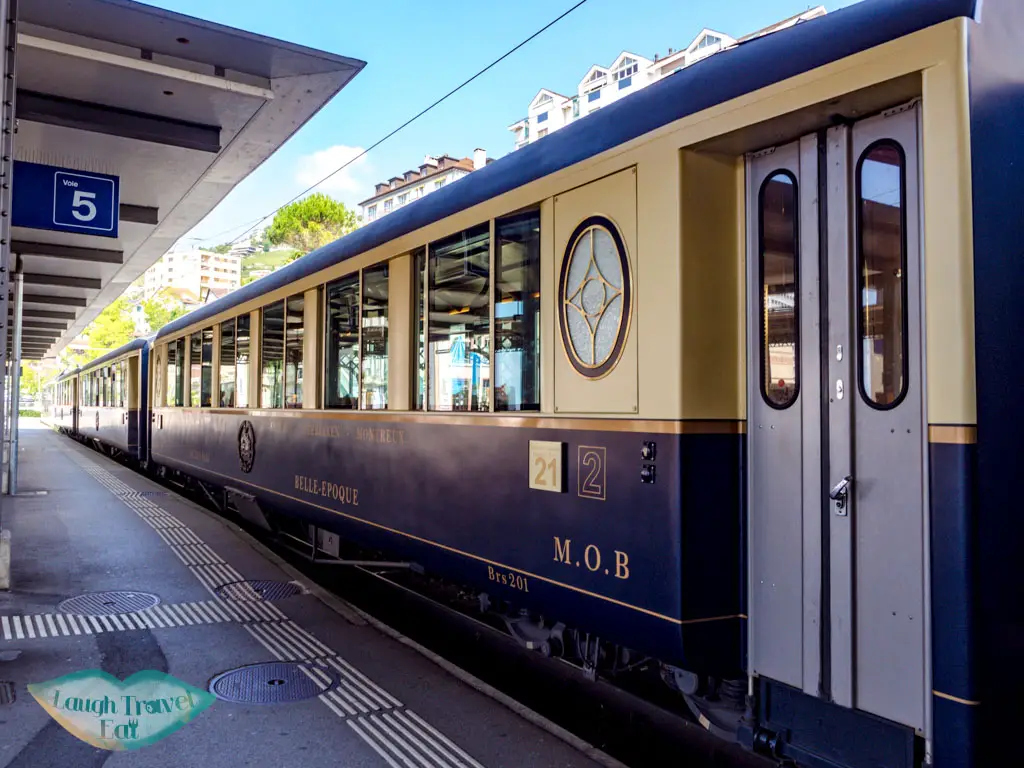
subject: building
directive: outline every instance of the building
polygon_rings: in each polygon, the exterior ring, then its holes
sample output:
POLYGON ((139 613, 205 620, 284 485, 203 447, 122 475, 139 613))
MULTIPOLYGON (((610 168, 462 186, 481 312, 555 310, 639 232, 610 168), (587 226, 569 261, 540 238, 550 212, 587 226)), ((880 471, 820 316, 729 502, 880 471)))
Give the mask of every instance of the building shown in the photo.
POLYGON ((242 255, 234 252, 223 254, 200 250, 192 250, 183 252, 171 252, 166 254, 144 274, 145 295, 150 296, 166 288, 181 297, 186 303, 203 302, 211 291, 218 296, 223 295, 240 287, 242 255))
POLYGON ((514 136, 516 150, 576 120, 586 116, 632 93, 720 51, 825 14, 825 7, 818 6, 740 38, 734 38, 712 29, 703 29, 686 48, 677 51, 670 48, 666 56, 656 55, 650 59, 625 50, 607 67, 596 65, 592 66, 577 85, 574 95, 566 95, 547 89, 541 89, 530 103, 525 117, 508 127, 514 136))
POLYGON ((447 185, 490 163, 493 159, 487 158, 485 150, 476 148, 472 158, 457 159, 449 155, 443 155, 436 157, 428 155, 417 169, 405 171, 402 175, 377 184, 373 195, 360 203, 362 224, 369 223, 397 209, 447 185))

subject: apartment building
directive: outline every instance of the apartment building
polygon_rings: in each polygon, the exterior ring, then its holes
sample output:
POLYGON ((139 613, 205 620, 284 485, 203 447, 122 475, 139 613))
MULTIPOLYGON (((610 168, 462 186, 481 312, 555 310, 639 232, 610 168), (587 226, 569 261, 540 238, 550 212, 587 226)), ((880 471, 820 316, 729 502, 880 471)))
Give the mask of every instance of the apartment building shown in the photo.
POLYGON ((240 287, 242 254, 234 252, 223 254, 200 250, 167 253, 144 274, 145 295, 152 295, 163 289, 168 289, 180 295, 183 301, 204 301, 212 293, 218 297, 240 287))
POLYGON ((447 185, 492 162, 486 155, 485 150, 476 148, 472 157, 457 159, 449 155, 432 156, 428 155, 417 169, 407 170, 401 175, 376 184, 374 194, 359 204, 363 224, 369 223, 447 185))
POLYGON ((530 103, 526 116, 508 127, 514 135, 515 150, 525 146, 634 92, 723 50, 821 16, 826 14, 825 6, 818 6, 739 38, 734 38, 722 32, 705 28, 684 48, 679 50, 669 49, 667 55, 647 58, 630 51, 624 51, 608 66, 594 65, 588 70, 571 95, 562 94, 542 87, 530 103))

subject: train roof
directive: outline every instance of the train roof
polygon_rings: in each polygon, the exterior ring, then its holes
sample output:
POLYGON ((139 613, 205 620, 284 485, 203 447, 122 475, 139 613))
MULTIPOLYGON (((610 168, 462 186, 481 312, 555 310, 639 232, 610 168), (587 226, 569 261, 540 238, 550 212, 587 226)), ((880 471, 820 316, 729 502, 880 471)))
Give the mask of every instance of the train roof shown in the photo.
POLYGON ((144 338, 137 338, 116 349, 109 352, 98 358, 84 364, 75 371, 80 372, 115 359, 129 352, 141 349, 146 346, 155 337, 151 336, 144 338))
POLYGON ((435 222, 580 162, 685 117, 948 20, 961 17, 974 18, 982 0, 864 0, 860 3, 762 37, 756 38, 709 57, 604 108, 506 156, 303 257, 286 266, 164 326, 154 337, 160 339, 435 222))

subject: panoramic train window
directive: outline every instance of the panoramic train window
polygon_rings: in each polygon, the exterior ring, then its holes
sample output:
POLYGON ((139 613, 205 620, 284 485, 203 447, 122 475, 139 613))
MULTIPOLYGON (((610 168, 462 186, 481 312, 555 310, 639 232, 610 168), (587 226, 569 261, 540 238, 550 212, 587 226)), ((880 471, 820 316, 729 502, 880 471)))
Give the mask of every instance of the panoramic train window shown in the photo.
POLYGON ((327 311, 326 326, 327 378, 325 396, 325 408, 357 408, 359 392, 359 290, 360 282, 358 272, 326 285, 327 311))
POLYGON ((250 315, 246 314, 236 318, 236 338, 235 395, 235 407, 244 408, 249 407, 248 384, 250 349, 250 315))
POLYGON ((195 333, 189 337, 189 371, 190 381, 189 396, 190 394, 189 405, 194 408, 200 407, 200 403, 202 372, 202 337, 201 333, 195 333))
POLYGON ((777 409, 788 408, 796 399, 799 391, 798 364, 799 347, 798 278, 798 258, 797 183, 795 177, 787 171, 778 171, 765 180, 760 189, 758 214, 761 288, 761 391, 767 404, 777 409))
POLYGON ((213 350, 213 328, 206 328, 201 331, 201 385, 200 390, 201 394, 200 407, 210 407, 212 403, 212 372, 213 350))
POLYGON ((221 323, 221 345, 219 375, 219 407, 226 408, 234 407, 235 393, 235 368, 236 364, 235 333, 235 319, 221 323))
POLYGON ((416 351, 417 367, 414 401, 414 408, 418 410, 424 409, 426 393, 426 358, 425 354, 426 326, 426 251, 423 247, 413 253, 414 272, 413 281, 413 288, 415 299, 414 331, 417 341, 416 351))
POLYGON ((489 394, 490 370, 490 283, 489 224, 483 224, 431 245, 429 258, 428 389, 428 409, 443 411, 490 411, 489 394))
POLYGON ((286 305, 285 344, 285 408, 301 408, 303 404, 303 378, 304 302, 303 293, 287 298, 286 305))
POLYGON ((361 318, 361 407, 365 409, 386 409, 388 400, 388 311, 389 279, 388 264, 383 264, 370 269, 365 269, 362 274, 363 296, 361 318))
POLYGON ((284 346, 284 302, 280 301, 263 308, 262 313, 261 385, 260 406, 264 408, 279 408, 283 407, 284 387, 284 373, 283 368, 284 346))
POLYGON ((906 393, 907 325, 905 269, 906 265, 906 241, 904 221, 905 159, 901 146, 892 140, 883 140, 868 147, 859 160, 857 175, 857 263, 859 306, 860 395, 873 407, 885 409, 897 406, 906 393))
POLYGON ((185 337, 168 343, 167 352, 167 371, 166 406, 179 407, 184 405, 184 396, 185 390, 184 385, 186 374, 186 344, 185 337))
POLYGON ((494 405, 496 411, 540 410, 540 216, 538 210, 496 220, 495 290, 494 322, 495 330, 494 374, 495 378, 494 405))

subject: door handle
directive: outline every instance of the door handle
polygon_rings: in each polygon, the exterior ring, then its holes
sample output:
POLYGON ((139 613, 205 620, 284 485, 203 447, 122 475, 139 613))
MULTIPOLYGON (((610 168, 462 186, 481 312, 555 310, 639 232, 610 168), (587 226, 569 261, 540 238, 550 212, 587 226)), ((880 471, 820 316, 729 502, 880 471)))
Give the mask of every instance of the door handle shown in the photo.
POLYGON ((836 506, 836 514, 840 516, 846 516, 849 490, 852 480, 852 476, 848 475, 833 486, 829 493, 829 498, 835 502, 836 506))

